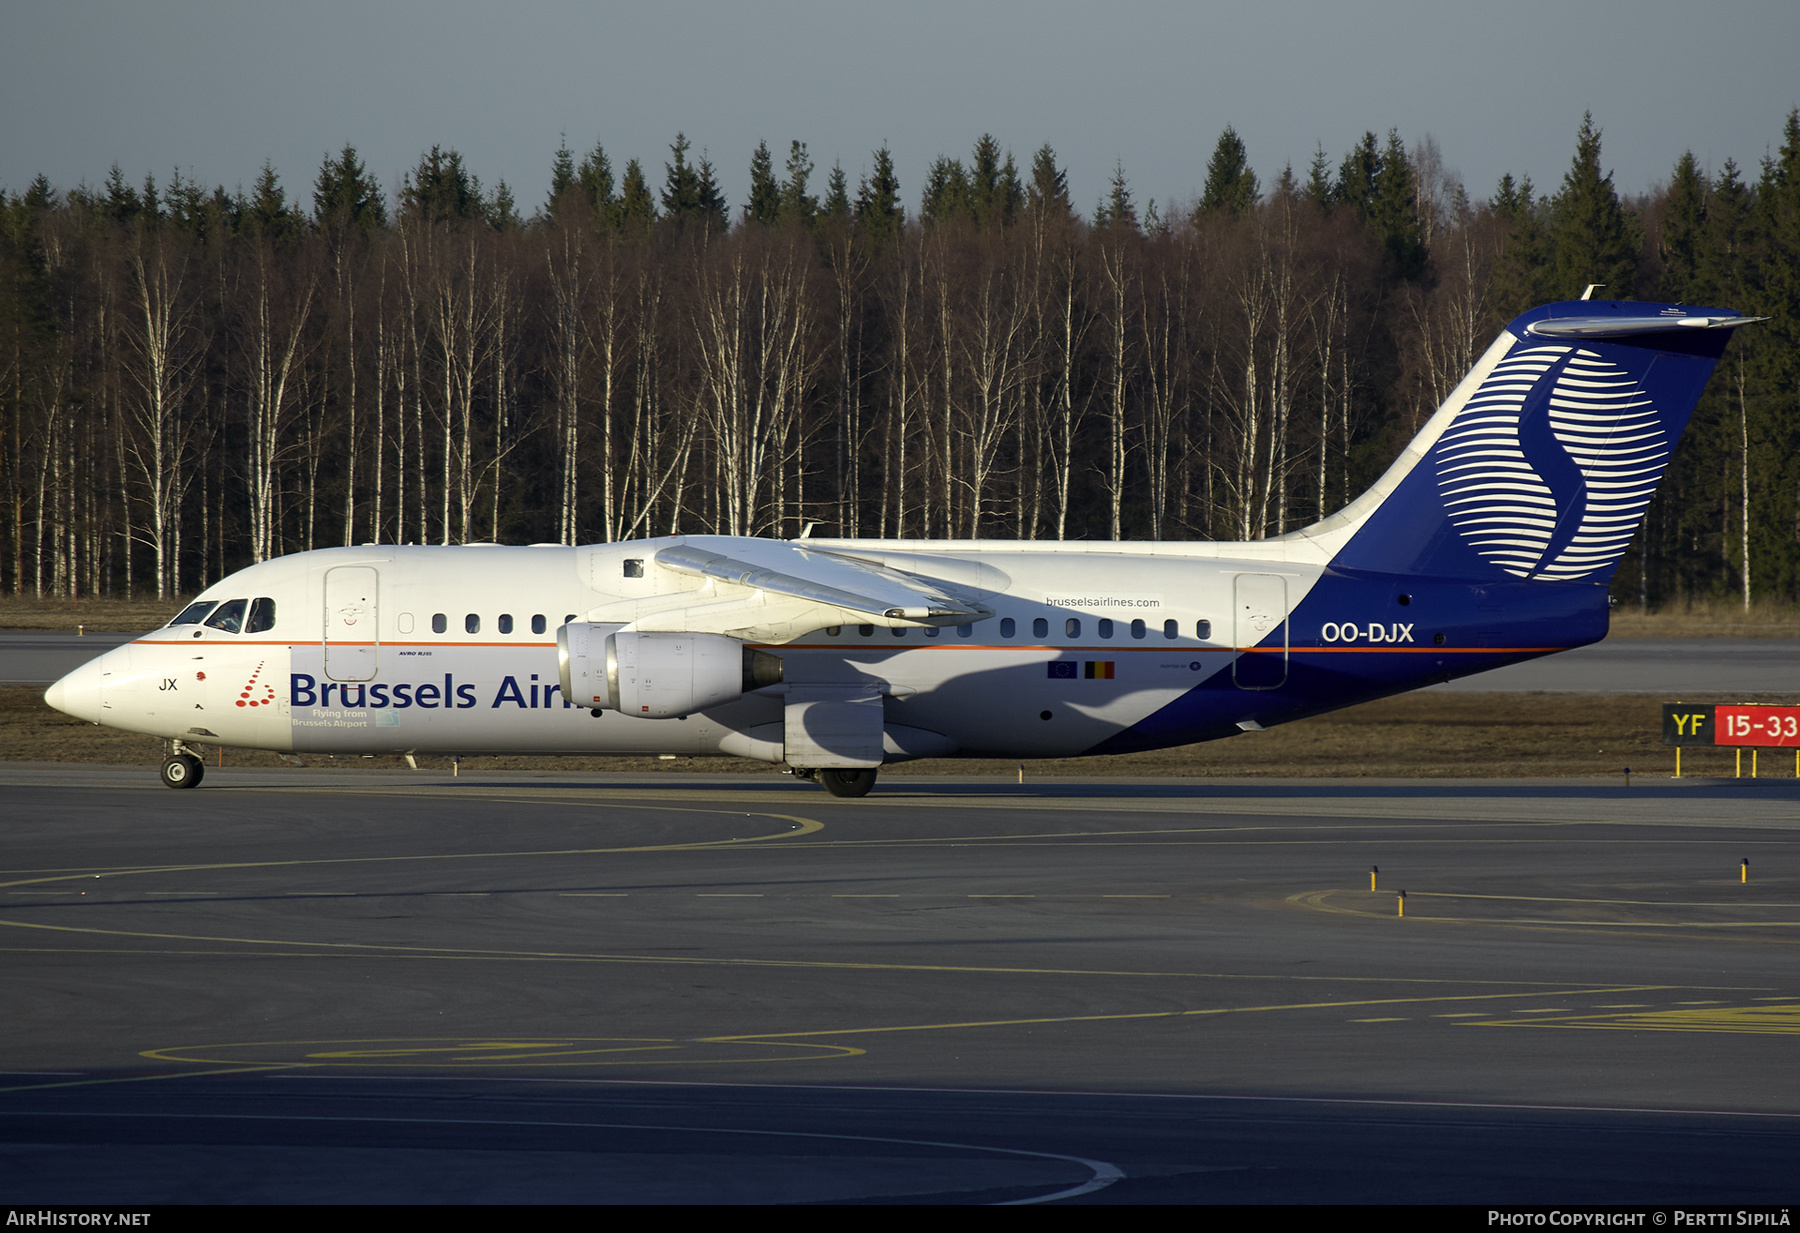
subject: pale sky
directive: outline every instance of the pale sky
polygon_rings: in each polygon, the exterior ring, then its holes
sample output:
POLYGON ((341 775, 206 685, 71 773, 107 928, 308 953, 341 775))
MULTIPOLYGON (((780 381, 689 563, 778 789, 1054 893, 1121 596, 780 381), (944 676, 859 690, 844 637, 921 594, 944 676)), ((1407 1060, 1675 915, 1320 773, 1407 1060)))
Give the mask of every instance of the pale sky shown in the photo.
POLYGON ((1389 3, 943 2, 577 3, 572 0, 514 0, 510 3, 188 0, 117 3, 11 0, 0 19, 0 188, 17 192, 41 171, 59 188, 102 183, 115 160, 134 183, 178 169, 208 185, 248 186, 267 159, 307 207, 322 157, 350 141, 389 190, 433 143, 457 149, 487 186, 504 177, 527 216, 542 202, 561 135, 578 154, 602 140, 618 169, 637 156, 657 186, 677 131, 710 155, 735 210, 743 202, 754 145, 766 138, 780 167, 792 138, 808 143, 821 193, 832 161, 841 159, 853 189, 879 144, 894 151, 907 208, 916 210, 926 167, 940 153, 961 157, 989 131, 1027 167, 1034 149, 1048 141, 1068 170, 1076 206, 1088 212, 1120 162, 1140 205, 1191 200, 1222 128, 1237 128, 1266 187, 1288 161, 1301 173, 1321 140, 1333 167, 1365 130, 1397 129, 1410 146, 1428 132, 1474 197, 1485 197, 1506 170, 1553 190, 1568 165, 1584 110, 1604 131, 1604 159, 1622 193, 1648 191, 1688 148, 1712 170, 1733 157, 1751 178, 1800 99, 1800 1, 1683 2, 1672 0, 1514 0, 1499 4, 1389 3))

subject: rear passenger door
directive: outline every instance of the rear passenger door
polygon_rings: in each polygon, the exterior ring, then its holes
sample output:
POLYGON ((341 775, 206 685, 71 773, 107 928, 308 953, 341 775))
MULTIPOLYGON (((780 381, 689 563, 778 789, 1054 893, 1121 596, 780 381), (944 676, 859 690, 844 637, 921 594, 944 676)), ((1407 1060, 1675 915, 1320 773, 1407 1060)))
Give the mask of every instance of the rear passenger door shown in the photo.
POLYGON ((1238 688, 1253 690, 1275 689, 1285 684, 1288 665, 1288 642, 1286 578, 1278 575, 1245 573, 1236 575, 1234 589, 1234 644, 1237 654, 1233 664, 1233 680, 1238 688))

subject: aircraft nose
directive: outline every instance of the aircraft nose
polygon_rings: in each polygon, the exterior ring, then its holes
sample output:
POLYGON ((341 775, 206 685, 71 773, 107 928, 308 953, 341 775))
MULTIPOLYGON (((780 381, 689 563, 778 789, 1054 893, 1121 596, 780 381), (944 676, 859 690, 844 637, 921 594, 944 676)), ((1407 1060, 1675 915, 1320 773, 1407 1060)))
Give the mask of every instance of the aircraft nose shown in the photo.
POLYGON ((45 692, 44 697, 47 704, 57 710, 92 723, 101 723, 102 704, 101 693, 105 670, 99 665, 116 651, 77 668, 54 683, 45 692))

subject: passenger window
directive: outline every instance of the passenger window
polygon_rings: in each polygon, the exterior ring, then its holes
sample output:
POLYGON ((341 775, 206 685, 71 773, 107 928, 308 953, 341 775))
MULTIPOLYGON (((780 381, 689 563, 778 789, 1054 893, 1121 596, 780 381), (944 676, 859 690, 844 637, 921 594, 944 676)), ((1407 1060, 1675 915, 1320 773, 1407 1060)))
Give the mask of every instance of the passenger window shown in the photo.
POLYGON ((906 633, 905 627, 892 627, 892 633, 895 638, 903 638, 906 633))
POLYGON ((940 637, 941 633, 941 629, 937 627, 927 627, 924 631, 924 636, 928 639, 936 639, 940 637))
POLYGON ((1113 635, 1113 620, 1106 618, 1100 618, 1097 624, 1097 628, 1098 636, 1103 639, 1110 639, 1113 635))
POLYGON ((1178 621, 1174 619, 1167 619, 1163 624, 1163 634, 1166 639, 1173 640, 1179 638, 1179 628, 1178 621))
POLYGON ((564 619, 564 625, 575 620, 575 614, 567 614, 564 619))
POLYGON ((1141 619, 1134 619, 1131 623, 1130 631, 1131 635, 1134 639, 1145 639, 1147 631, 1146 623, 1141 619))
POLYGON ((397 619, 397 629, 400 634, 409 635, 414 631, 414 616, 409 612, 401 612, 397 619))
POLYGON ((252 601, 249 618, 245 628, 248 633, 266 632, 274 627, 276 610, 275 601, 271 598, 261 597, 252 601))
POLYGON ((498 617, 497 626, 498 632, 503 635, 508 635, 512 633, 514 624, 511 614, 503 614, 498 617))
POLYGON ((447 632, 447 619, 444 613, 435 613, 432 619, 432 629, 434 633, 441 634, 447 632))
POLYGON ((826 628, 825 632, 828 636, 835 637, 839 636, 842 631, 842 626, 831 626, 826 628))
POLYGON ((167 623, 170 627, 174 626, 200 623, 219 601, 199 601, 190 605, 167 623))
POLYGON ((1016 629, 1016 621, 1012 618, 1008 617, 1001 620, 1000 625, 1000 633, 1002 638, 1007 639, 1011 639, 1015 637, 1016 629))
POLYGON ((234 599, 224 603, 205 621, 205 625, 232 634, 238 634, 242 628, 247 601, 243 599, 234 599))
POLYGON ((642 578, 644 574, 644 559, 625 559, 623 563, 623 576, 629 578, 642 578))
POLYGON ((481 627, 481 623, 479 615, 470 613, 465 618, 465 631, 469 634, 479 634, 481 627))
POLYGON ((541 635, 546 632, 547 625, 546 618, 541 614, 532 616, 531 623, 532 634, 541 635))
POLYGON ((1196 620, 1196 638, 1203 641, 1211 638, 1211 624, 1209 620, 1196 620))
POLYGON ((875 627, 871 624, 863 624, 858 627, 859 634, 863 637, 872 637, 875 627))
POLYGON ((1081 634, 1081 621, 1077 618, 1068 618, 1065 623, 1065 628, 1066 636, 1072 639, 1079 638, 1081 634))
POLYGON ((966 639, 972 636, 973 624, 961 624, 957 626, 957 632, 959 636, 966 639))
POLYGON ((1036 618, 1033 622, 1032 631, 1034 637, 1041 639, 1048 637, 1048 621, 1044 618, 1036 618))

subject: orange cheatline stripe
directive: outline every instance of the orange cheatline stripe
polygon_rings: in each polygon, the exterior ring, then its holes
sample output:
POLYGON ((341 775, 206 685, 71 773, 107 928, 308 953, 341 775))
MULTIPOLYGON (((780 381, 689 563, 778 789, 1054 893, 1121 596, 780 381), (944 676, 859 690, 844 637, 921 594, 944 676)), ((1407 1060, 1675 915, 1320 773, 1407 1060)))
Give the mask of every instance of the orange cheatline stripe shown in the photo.
MULTIPOLYGON (((215 641, 201 644, 205 647, 233 647, 264 646, 296 648, 326 645, 336 648, 375 647, 427 647, 442 648, 465 647, 498 647, 518 649, 538 648, 554 648, 557 644, 553 641, 413 642, 392 641, 358 642, 311 640, 300 642, 285 640, 256 640, 234 639, 230 643, 215 641)), ((172 645, 186 648, 189 644, 175 639, 140 640, 136 640, 146 645, 172 645)))
MULTIPOLYGON (((1025 644, 950 643, 928 642, 885 644, 872 641, 855 643, 749 643, 745 645, 796 650, 854 651, 866 650, 1007 651, 1011 652, 1205 654, 1235 653, 1342 654, 1550 654, 1572 649, 1566 646, 1496 647, 1427 646, 1413 645, 1325 646, 1302 645, 1237 647, 1164 645, 1160 646, 1025 644)), ((347 649, 359 647, 422 648, 466 648, 549 649, 558 645, 554 642, 417 642, 334 642, 330 643, 234 640, 230 643, 213 642, 205 645, 216 647, 274 646, 298 649, 321 645, 347 649)), ((159 639, 147 645, 164 645, 159 639)), ((185 645, 169 639, 169 645, 185 645)))

